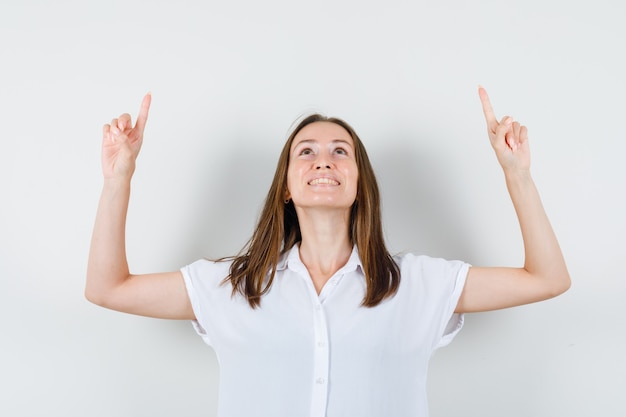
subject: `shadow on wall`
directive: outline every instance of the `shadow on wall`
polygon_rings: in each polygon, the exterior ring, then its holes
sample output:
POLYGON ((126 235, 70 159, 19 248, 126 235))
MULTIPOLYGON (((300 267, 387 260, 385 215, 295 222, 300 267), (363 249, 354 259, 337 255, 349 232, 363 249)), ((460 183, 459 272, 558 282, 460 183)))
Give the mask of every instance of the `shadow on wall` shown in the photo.
POLYGON ((401 137, 401 135, 388 146, 370 154, 379 183, 383 204, 383 219, 389 247, 392 252, 411 252, 450 259, 470 260, 473 256, 473 243, 466 224, 469 220, 464 210, 466 203, 464 193, 460 192, 459 173, 450 168, 451 164, 450 158, 441 147, 436 149, 428 145, 431 139, 401 137), (414 144, 407 148, 407 143, 414 144))
POLYGON ((272 180, 280 148, 273 154, 270 146, 261 147, 262 140, 241 133, 225 139, 229 143, 242 144, 231 148, 224 154, 220 154, 219 166, 224 170, 216 173, 213 151, 208 148, 201 150, 207 156, 203 160, 208 162, 197 165, 199 170, 195 172, 190 188, 194 190, 194 201, 189 202, 189 211, 183 253, 214 259, 238 254, 251 236, 272 180))
MULTIPOLYGON (((450 169, 450 159, 443 149, 433 149, 425 139, 399 138, 390 142, 390 146, 368 150, 380 186, 383 210, 383 219, 388 247, 392 253, 408 251, 438 257, 467 260, 473 259, 473 242, 467 228, 468 216, 464 211, 465 193, 460 192, 459 173, 450 169), (406 143, 418 144, 407 149, 406 143)), ((228 143, 243 144, 229 148, 225 154, 221 154, 219 164, 226 171, 216 173, 211 150, 207 148, 200 150, 206 157, 198 156, 207 163, 199 163, 189 186, 194 193, 193 200, 185 204, 190 208, 187 216, 184 246, 178 253, 213 258, 237 254, 251 236, 272 180, 282 143, 275 146, 257 146, 264 141, 240 133, 227 139, 228 143), (245 152, 240 150, 245 143, 245 152)))

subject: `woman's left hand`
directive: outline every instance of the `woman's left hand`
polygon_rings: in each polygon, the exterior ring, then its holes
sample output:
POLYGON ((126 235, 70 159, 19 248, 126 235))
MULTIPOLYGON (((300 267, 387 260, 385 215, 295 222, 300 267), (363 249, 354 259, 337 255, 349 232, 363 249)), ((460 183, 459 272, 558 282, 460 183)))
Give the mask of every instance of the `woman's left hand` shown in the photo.
POLYGON ((491 144, 502 167, 505 172, 516 171, 528 171, 530 168, 530 152, 528 142, 528 135, 527 128, 509 116, 503 117, 499 123, 497 120, 486 91, 483 87, 479 87, 479 96, 481 100, 484 115, 486 120, 488 133, 491 144))
POLYGON ((567 290, 570 285, 570 277, 556 237, 552 229, 529 171, 530 163, 527 129, 508 116, 497 122, 486 91, 480 86, 479 92, 492 146, 504 171, 508 190, 518 218, 524 244, 524 266, 520 268, 488 267, 471 267, 463 291, 456 308, 456 313, 487 311, 516 306, 543 300, 556 296, 567 290))

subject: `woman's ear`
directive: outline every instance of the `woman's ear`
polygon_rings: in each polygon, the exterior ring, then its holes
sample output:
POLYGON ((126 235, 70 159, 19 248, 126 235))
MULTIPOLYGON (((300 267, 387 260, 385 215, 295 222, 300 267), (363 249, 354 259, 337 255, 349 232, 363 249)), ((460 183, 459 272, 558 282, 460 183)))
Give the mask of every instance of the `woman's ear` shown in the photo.
POLYGON ((288 189, 286 189, 284 193, 284 202, 287 203, 291 200, 291 195, 288 189))

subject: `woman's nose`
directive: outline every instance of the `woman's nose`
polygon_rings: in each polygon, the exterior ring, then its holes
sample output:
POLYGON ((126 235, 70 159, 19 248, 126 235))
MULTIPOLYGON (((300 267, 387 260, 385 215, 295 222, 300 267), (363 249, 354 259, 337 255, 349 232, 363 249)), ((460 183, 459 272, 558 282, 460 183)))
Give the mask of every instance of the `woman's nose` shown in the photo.
POLYGON ((318 170, 323 168, 330 169, 331 167, 329 163, 322 161, 318 161, 315 168, 318 169, 318 170))
POLYGON ((329 156, 323 153, 319 154, 315 161, 315 168, 319 170, 323 168, 327 169, 331 169, 331 164, 329 158, 329 156))

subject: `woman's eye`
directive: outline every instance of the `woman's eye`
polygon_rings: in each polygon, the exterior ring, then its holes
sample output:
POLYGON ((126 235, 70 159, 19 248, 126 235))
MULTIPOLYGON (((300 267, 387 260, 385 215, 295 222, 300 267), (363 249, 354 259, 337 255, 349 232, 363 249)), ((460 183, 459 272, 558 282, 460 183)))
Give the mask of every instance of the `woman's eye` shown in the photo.
POLYGON ((335 153, 342 155, 346 155, 347 153, 347 151, 343 148, 337 148, 336 150, 335 148, 335 153))
POLYGON ((306 149, 302 149, 300 152, 301 155, 309 155, 313 153, 313 151, 309 148, 304 148, 306 149))

